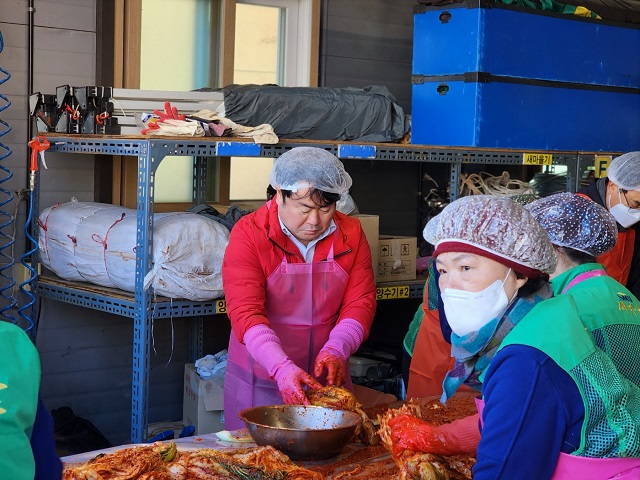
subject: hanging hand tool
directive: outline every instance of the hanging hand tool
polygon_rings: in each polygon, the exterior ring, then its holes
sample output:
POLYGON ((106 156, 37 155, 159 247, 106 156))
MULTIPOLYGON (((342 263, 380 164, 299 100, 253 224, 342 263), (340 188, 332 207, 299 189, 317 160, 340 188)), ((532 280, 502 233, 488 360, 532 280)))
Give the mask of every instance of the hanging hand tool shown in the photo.
POLYGON ((42 153, 50 147, 50 143, 45 137, 41 136, 37 136, 28 142, 28 146, 32 149, 30 163, 30 167, 29 188, 33 191, 35 184, 35 176, 38 169, 38 154, 41 153, 43 165, 46 169, 46 164, 44 161, 44 153, 42 153))

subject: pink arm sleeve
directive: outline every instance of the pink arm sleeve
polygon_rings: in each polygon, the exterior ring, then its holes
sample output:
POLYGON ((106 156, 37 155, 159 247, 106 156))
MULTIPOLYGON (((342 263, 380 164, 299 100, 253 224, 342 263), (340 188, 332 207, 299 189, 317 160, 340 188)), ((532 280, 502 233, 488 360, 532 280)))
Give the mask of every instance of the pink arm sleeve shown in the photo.
POLYGON ((277 369, 285 363, 289 359, 281 347, 281 343, 275 332, 268 326, 263 324, 259 324, 250 328, 245 332, 244 341, 248 351, 255 360, 268 372, 271 377, 274 377, 277 369))
POLYGON ((365 333, 363 326, 355 320, 350 318, 345 318, 338 323, 331 332, 329 337, 322 350, 329 349, 340 354, 343 360, 346 361, 359 347, 364 339, 365 333))
POLYGON ((448 424, 444 424, 436 428, 439 432, 444 434, 448 438, 450 447, 453 447, 454 454, 475 454, 480 440, 479 419, 479 413, 460 419, 454 421, 448 424))

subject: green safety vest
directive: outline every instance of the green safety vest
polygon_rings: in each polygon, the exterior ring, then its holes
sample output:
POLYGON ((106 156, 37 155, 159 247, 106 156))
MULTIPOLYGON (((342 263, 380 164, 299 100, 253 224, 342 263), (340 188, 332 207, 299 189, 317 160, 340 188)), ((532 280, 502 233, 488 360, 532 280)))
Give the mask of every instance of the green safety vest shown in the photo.
POLYGON ((35 465, 30 440, 37 409, 41 373, 38 352, 26 333, 18 327, 5 321, 0 321, 0 382, 0 453, 0 477, 13 480, 33 480, 35 473, 35 465))
MULTIPOLYGON (((545 353, 573 378, 580 391, 584 405, 585 413, 580 446, 573 454, 593 458, 640 457, 640 366, 638 362, 640 339, 640 302, 624 287, 609 276, 592 278, 573 287, 566 293, 541 302, 506 336, 500 348, 513 344, 528 345, 545 353)), ((601 268, 596 264, 587 264, 574 268, 553 280, 552 287, 558 293, 576 276, 590 269, 601 268)))

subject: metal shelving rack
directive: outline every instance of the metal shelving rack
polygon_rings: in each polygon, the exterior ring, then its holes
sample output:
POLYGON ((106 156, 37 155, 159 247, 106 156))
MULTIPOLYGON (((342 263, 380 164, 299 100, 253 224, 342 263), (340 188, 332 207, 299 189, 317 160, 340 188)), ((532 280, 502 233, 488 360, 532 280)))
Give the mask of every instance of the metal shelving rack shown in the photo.
MULTIPOLYGON (((491 150, 460 147, 439 147, 405 144, 358 144, 351 142, 284 140, 274 145, 260 145, 240 139, 227 140, 195 138, 124 136, 82 136, 63 134, 47 134, 51 152, 134 156, 138 157, 136 267, 135 291, 133 295, 115 290, 110 292, 74 282, 50 281, 46 278, 39 278, 35 286, 37 294, 42 297, 129 317, 134 318, 131 441, 138 444, 146 439, 148 423, 148 405, 151 325, 153 318, 184 317, 195 317, 190 347, 192 356, 197 359, 202 353, 202 316, 226 312, 223 300, 196 302, 153 298, 153 293, 143 289, 144 278, 151 268, 154 201, 153 197, 155 173, 161 161, 167 156, 194 156, 193 182, 193 201, 195 205, 205 201, 206 157, 234 156, 253 157, 277 157, 291 148, 304 145, 323 148, 343 159, 351 159, 446 163, 450 164, 451 201, 459 196, 461 165, 467 163, 518 165, 533 163, 524 151, 499 149, 491 150)), ((580 181, 581 168, 594 162, 595 153, 546 151, 534 153, 541 164, 568 165, 567 191, 576 191, 580 181)), ((421 296, 423 282, 395 282, 378 286, 378 298, 417 298, 421 296)), ((34 210, 37 215, 40 179, 38 174, 35 190, 34 210)))

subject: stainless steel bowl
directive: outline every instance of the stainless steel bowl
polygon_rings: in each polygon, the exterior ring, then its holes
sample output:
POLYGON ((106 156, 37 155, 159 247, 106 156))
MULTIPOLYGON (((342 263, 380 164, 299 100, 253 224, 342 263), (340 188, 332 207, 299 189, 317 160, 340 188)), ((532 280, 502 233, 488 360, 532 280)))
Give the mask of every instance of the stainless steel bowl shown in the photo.
POLYGON ((242 410, 238 415, 246 424, 250 435, 259 446, 270 445, 281 451, 294 460, 317 460, 329 458, 338 455, 346 444, 352 438, 361 419, 359 415, 353 412, 316 406, 292 405, 275 405, 254 407, 242 410))

